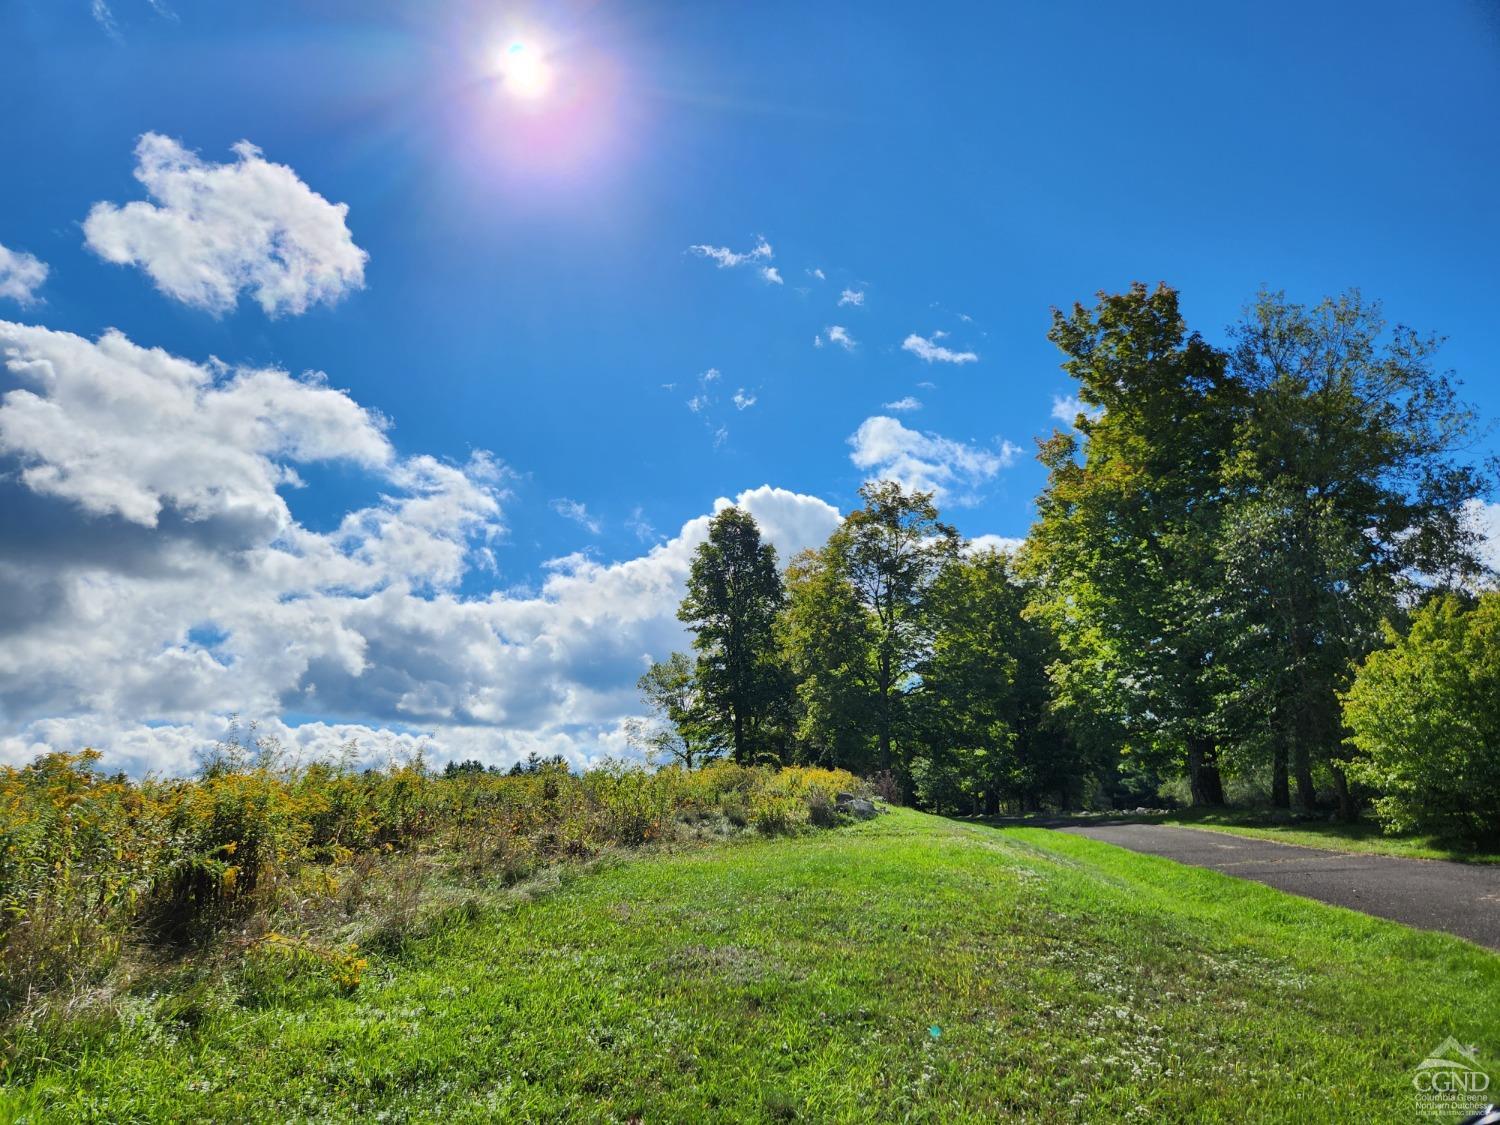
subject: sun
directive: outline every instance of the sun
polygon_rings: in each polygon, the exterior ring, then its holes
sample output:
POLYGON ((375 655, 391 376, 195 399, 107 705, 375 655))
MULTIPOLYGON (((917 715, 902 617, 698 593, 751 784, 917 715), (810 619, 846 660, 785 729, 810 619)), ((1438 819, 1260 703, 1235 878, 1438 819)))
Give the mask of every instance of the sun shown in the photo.
POLYGON ((502 80, 507 91, 516 97, 528 100, 534 100, 543 97, 551 87, 552 79, 551 69, 539 49, 533 45, 522 41, 514 41, 504 50, 499 65, 502 80))

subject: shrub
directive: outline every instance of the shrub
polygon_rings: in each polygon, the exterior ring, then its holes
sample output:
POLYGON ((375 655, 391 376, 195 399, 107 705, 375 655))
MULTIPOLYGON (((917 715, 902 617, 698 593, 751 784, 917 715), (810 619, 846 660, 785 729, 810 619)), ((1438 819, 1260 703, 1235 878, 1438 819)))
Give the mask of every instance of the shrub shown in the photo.
POLYGON ((777 835, 791 833, 807 824, 809 816, 807 806, 793 797, 780 793, 763 791, 756 794, 751 802, 751 820, 756 830, 767 835, 777 835))
POLYGON ((1455 596, 1437 597, 1414 615, 1407 636, 1388 629, 1389 647, 1371 654, 1358 669, 1344 700, 1344 717, 1359 755, 1349 763, 1349 774, 1382 794, 1373 801, 1376 814, 1388 831, 1423 829, 1477 841, 1500 839, 1500 593, 1486 593, 1472 606, 1455 596))

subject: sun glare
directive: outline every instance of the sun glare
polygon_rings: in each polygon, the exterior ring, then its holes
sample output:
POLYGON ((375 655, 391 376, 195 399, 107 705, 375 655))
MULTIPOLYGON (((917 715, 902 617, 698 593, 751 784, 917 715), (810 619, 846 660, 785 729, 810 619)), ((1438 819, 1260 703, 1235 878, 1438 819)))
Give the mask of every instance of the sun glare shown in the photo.
POLYGON ((551 70, 541 52, 533 45, 518 41, 510 44, 505 50, 500 61, 500 72, 506 90, 516 97, 526 99, 536 99, 545 95, 551 85, 551 70))

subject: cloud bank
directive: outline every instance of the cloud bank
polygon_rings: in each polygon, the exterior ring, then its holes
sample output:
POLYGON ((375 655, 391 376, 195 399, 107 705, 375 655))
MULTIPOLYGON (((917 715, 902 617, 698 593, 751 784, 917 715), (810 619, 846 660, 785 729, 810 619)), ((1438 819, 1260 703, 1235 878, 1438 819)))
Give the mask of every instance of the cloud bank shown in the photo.
MULTIPOLYGON (((465 577, 493 564, 492 547, 504 537, 507 471, 487 452, 458 463, 395 451, 384 420, 321 379, 186 360, 109 333, 98 340, 0 321, 0 662, 0 760, 18 762, 50 748, 97 746, 109 768, 187 770, 235 712, 300 751, 321 754, 355 738, 377 755, 427 745, 436 759, 463 755, 503 765, 532 751, 563 754, 576 762, 623 749, 622 722, 640 710, 633 683, 649 661, 687 643, 675 614, 693 550, 706 534, 710 514, 699 516, 639 557, 609 563, 578 554, 553 561, 535 589, 464 593, 465 577), (303 484, 299 468, 338 463, 369 476, 373 498, 324 530, 304 526, 287 502, 303 484)), ((764 485, 738 494, 784 557, 824 541, 840 519, 836 508, 819 499, 764 485)))

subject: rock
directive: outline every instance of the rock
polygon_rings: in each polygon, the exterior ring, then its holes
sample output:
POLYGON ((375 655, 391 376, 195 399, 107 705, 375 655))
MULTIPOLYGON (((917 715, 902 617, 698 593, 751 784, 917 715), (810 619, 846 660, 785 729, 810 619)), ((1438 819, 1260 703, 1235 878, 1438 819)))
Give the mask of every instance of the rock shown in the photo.
POLYGON ((848 793, 838 793, 835 798, 835 806, 841 812, 860 820, 870 819, 878 815, 878 811, 872 802, 867 799, 858 797, 848 793))

